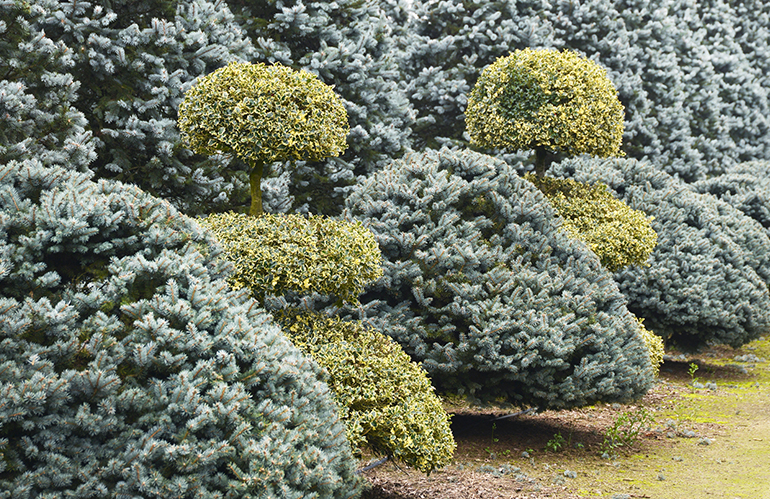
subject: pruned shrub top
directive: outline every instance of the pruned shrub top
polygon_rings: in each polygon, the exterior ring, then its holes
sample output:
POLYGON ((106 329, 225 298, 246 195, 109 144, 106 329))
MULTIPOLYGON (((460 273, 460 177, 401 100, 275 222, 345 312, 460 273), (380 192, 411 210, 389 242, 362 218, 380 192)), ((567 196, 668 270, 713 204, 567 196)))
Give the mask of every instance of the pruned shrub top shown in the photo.
POLYGON ((585 153, 606 157, 620 154, 624 123, 623 107, 617 97, 617 90, 608 77, 605 69, 595 62, 571 50, 536 49, 525 48, 499 58, 483 70, 469 96, 465 112, 467 129, 472 144, 488 148, 505 148, 513 150, 544 148, 548 150, 573 155, 585 153))
POLYGON ((371 233, 359 223, 355 223, 318 216, 293 214, 289 215, 265 215, 257 217, 232 212, 212 215, 200 220, 216 237, 227 259, 232 262, 235 268, 230 280, 234 288, 247 287, 258 300, 263 301, 266 295, 281 295, 288 292, 331 295, 342 301, 355 301, 368 282, 381 276, 379 248, 371 233))
POLYGON ((658 243, 649 259, 649 266, 626 268, 615 274, 619 287, 629 300, 629 309, 646 320, 645 325, 658 334, 688 348, 696 348, 714 342, 740 346, 766 333, 770 324, 770 300, 767 285, 770 280, 770 240, 761 225, 734 207, 711 195, 695 193, 691 188, 649 164, 638 160, 611 159, 605 160, 583 158, 566 160, 550 169, 551 174, 587 183, 602 182, 616 195, 634 209, 640 210, 653 217, 652 225, 658 236, 658 243))
POLYGON ((194 151, 204 154, 232 153, 252 164, 287 160, 301 160, 316 161, 341 154, 347 146, 345 139, 349 131, 346 112, 339 97, 315 75, 306 71, 297 71, 279 64, 232 62, 226 66, 198 79, 195 85, 187 91, 179 109, 179 125, 183 138, 194 151))
POLYGON ((652 376, 648 354, 637 323, 609 273, 602 268, 596 254, 561 230, 559 219, 544 196, 503 162, 471 151, 456 153, 445 150, 410 154, 367 179, 347 198, 346 216, 359 219, 375 234, 383 254, 384 276, 361 297, 361 312, 369 323, 396 339, 414 359, 421 362, 440 391, 464 394, 476 399, 505 401, 513 404, 560 408, 584 405, 599 401, 621 401, 640 396, 649 388, 652 376))
POLYGON ((31 162, 12 162, 0 167, 0 469, 0 498, 35 499, 46 497, 241 498, 298 497, 348 498, 357 495, 358 483, 353 474, 354 463, 336 407, 317 365, 295 349, 261 308, 243 292, 230 290, 225 280, 232 268, 222 263, 212 239, 194 221, 137 188, 112 181, 92 182, 84 175, 31 162))

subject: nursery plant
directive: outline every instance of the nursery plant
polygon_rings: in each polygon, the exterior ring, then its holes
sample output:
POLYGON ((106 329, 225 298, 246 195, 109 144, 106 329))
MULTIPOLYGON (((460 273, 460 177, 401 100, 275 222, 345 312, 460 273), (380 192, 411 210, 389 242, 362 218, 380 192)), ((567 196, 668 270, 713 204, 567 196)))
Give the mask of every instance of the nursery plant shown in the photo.
POLYGON ((770 236, 770 161, 752 161, 735 165, 726 169, 724 173, 690 184, 696 192, 713 195, 741 211, 761 224, 770 236))
POLYGON ((382 276, 381 253, 373 234, 360 223, 315 216, 266 214, 260 217, 229 213, 210 216, 200 221, 217 237, 227 259, 236 265, 231 281, 236 288, 246 287, 263 303, 276 296, 281 298, 276 305, 268 305, 285 332, 301 350, 315 359, 329 374, 328 382, 338 403, 351 445, 359 451, 366 449, 389 456, 426 473, 449 464, 455 447, 447 415, 425 372, 405 354, 399 345, 382 333, 359 322, 317 313, 295 305, 292 296, 317 294, 334 296, 340 306, 344 302, 357 303, 357 297, 369 282, 382 276))
POLYGON ((338 300, 355 302, 367 284, 382 275, 380 250, 370 231, 360 224, 321 216, 293 214, 266 214, 257 218, 233 212, 209 215, 199 221, 215 235, 227 258, 235 264, 236 271, 231 278, 233 288, 247 288, 262 303, 267 295, 283 295, 290 292, 303 294, 316 293, 335 296, 338 300))
MULTIPOLYGON (((687 182, 702 179, 734 163, 770 157, 770 139, 768 114, 768 5, 758 0, 736 3, 668 0, 651 3, 642 0, 557 2, 538 0, 469 2, 462 0, 418 0, 410 2, 407 14, 399 3, 387 3, 388 15, 401 21, 397 28, 404 84, 417 116, 413 141, 418 144, 452 144, 468 146, 462 123, 469 91, 476 83, 483 69, 514 50, 538 47, 575 51, 605 67, 625 109, 625 130, 622 149, 631 158, 646 159, 687 182)), ((514 162, 523 156, 507 152, 514 162)))
POLYGON ((203 77, 187 92, 179 108, 178 124, 184 141, 195 151, 202 154, 231 153, 247 162, 250 169, 251 202, 250 215, 257 216, 263 214, 261 184, 266 167, 277 161, 294 160, 317 161, 326 157, 339 155, 346 147, 346 137, 349 130, 346 111, 337 95, 314 75, 305 71, 296 71, 280 64, 269 65, 234 62, 203 77))
POLYGON ((406 93, 402 87, 404 80, 398 68, 393 29, 399 21, 386 14, 384 4, 376 0, 339 0, 332 2, 316 0, 284 0, 280 2, 266 2, 262 0, 227 0, 228 5, 252 42, 255 52, 252 62, 276 63, 317 74, 322 81, 334 87, 347 111, 350 130, 347 138, 348 148, 341 156, 328 158, 320 162, 302 162, 291 166, 278 162, 271 167, 277 176, 263 180, 264 194, 272 209, 282 212, 307 212, 326 215, 338 215, 344 203, 344 188, 355 183, 356 177, 370 173, 404 152, 410 145, 415 115, 406 93))
POLYGON ((504 162, 472 151, 456 152, 445 150, 410 154, 365 180, 347 199, 345 216, 360 221, 373 232, 382 251, 384 276, 361 294, 360 305, 348 311, 397 340, 414 360, 420 361, 441 393, 464 395, 472 400, 545 408, 578 407, 598 401, 627 401, 643 395, 651 385, 653 373, 649 353, 640 334, 639 323, 626 308, 626 302, 597 256, 584 244, 573 239, 560 229, 558 216, 542 193, 504 162))
POLYGON ((469 95, 465 113, 467 130, 472 145, 488 149, 535 150, 535 173, 542 178, 547 169, 553 154, 563 153, 569 156, 588 154, 604 157, 623 154, 620 149, 623 133, 623 108, 617 97, 617 92, 604 69, 594 62, 572 51, 527 48, 498 59, 483 71, 469 95))
MULTIPOLYGON (((224 209, 247 199, 248 178, 243 165, 237 167, 221 155, 213 157, 196 155, 182 145, 177 124, 177 110, 184 93, 197 77, 205 75, 234 61, 252 60, 254 48, 223 1, 202 0, 160 0, 92 2, 62 2, 35 0, 31 2, 3 2, 12 5, 27 5, 36 15, 30 29, 44 35, 40 41, 23 47, 31 64, 16 67, 27 82, 56 82, 60 90, 75 94, 72 105, 82 115, 84 132, 89 135, 96 153, 86 164, 99 178, 110 178, 137 185, 146 191, 169 201, 186 213, 195 214, 224 209), (49 44, 58 46, 67 62, 66 69, 59 72, 71 78, 71 84, 64 84, 60 76, 47 75, 38 80, 34 75, 38 67, 34 61, 47 53, 37 49, 49 44)), ((58 142, 56 146, 64 151, 74 146, 58 142)), ((15 60, 4 53, 0 60, 15 60)), ((72 166, 83 169, 81 162, 72 166)))

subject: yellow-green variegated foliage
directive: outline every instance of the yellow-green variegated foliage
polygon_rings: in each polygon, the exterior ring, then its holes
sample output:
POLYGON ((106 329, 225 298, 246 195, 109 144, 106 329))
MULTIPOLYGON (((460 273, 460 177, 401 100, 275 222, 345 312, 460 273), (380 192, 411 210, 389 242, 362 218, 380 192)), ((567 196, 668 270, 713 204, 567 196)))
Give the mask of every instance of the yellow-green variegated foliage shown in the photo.
POLYGON ((346 109, 331 87, 318 80, 317 76, 305 71, 297 71, 279 64, 270 65, 234 62, 203 77, 186 93, 178 113, 178 124, 183 138, 195 152, 209 155, 219 152, 232 153, 251 164, 268 164, 276 161, 293 160, 317 161, 332 156, 339 156, 346 148, 346 138, 349 131, 346 109))
POLYGON ((299 349, 316 360, 330 374, 327 382, 334 393, 340 409, 341 419, 347 424, 347 435, 353 449, 370 449, 380 454, 386 454, 425 473, 449 464, 456 446, 451 430, 449 418, 425 371, 408 356, 395 341, 386 335, 364 326, 358 321, 347 321, 318 314, 299 314, 285 311, 275 315, 286 334, 299 349))
POLYGON ((335 296, 341 301, 355 302, 367 283, 382 276, 380 249, 372 233, 361 224, 315 216, 266 214, 260 217, 251 217, 244 214, 232 213, 211 214, 198 222, 212 231, 223 249, 225 258, 234 264, 235 271, 230 284, 235 288, 248 287, 257 299, 262 301, 266 295, 281 295, 287 292, 309 293, 313 292, 335 296))
POLYGON ((472 144, 487 148, 504 148, 515 150, 543 149, 572 156, 584 153, 602 157, 622 155, 620 149, 624 126, 624 109, 617 96, 617 90, 609 79, 605 70, 596 63, 569 50, 535 49, 526 48, 500 58, 484 70, 469 95, 466 113, 466 125, 472 144))
POLYGON ((659 373, 659 366, 663 363, 664 349, 664 340, 659 336, 648 330, 643 324, 643 319, 637 318, 640 328, 640 333, 649 351, 650 361, 656 377, 659 373))
POLYGON ((613 272, 617 271, 630 265, 647 265, 647 261, 657 243, 657 234, 651 226, 653 218, 647 216, 644 212, 633 209, 623 202, 612 196, 605 184, 597 183, 593 185, 581 183, 573 180, 544 177, 529 174, 525 178, 534 183, 549 200, 554 208, 564 220, 563 228, 573 237, 584 241, 598 255, 603 266, 613 272))

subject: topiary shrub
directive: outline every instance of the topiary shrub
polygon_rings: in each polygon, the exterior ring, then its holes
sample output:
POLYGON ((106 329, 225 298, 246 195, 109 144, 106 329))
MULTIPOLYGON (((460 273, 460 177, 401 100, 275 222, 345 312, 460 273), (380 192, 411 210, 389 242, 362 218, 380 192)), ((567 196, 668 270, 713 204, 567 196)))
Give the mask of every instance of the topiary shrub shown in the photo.
POLYGON ((345 187, 355 183, 356 177, 370 172, 402 154, 410 145, 411 130, 415 117, 403 86, 404 80, 396 65, 394 27, 400 23, 383 12, 385 5, 381 2, 353 0, 283 0, 279 2, 266 2, 262 0, 227 0, 228 5, 252 40, 256 53, 252 62, 276 63, 317 74, 322 81, 334 87, 346 109, 351 130, 347 137, 348 149, 342 155, 325 159, 322 163, 275 164, 271 168, 280 178, 266 178, 263 187, 266 195, 271 187, 281 185, 279 198, 288 200, 280 212, 305 212, 328 215, 338 215, 344 204, 345 187))
POLYGON ((194 87, 187 91, 179 109, 178 123, 184 140, 198 153, 210 155, 220 152, 234 154, 249 164, 252 200, 250 215, 262 214, 261 183, 265 165, 278 161, 293 160, 318 161, 329 156, 338 156, 346 147, 346 137, 349 131, 346 112, 338 96, 314 75, 305 71, 297 71, 279 64, 273 65, 242 63, 231 64, 199 79, 194 87))
POLYGON ((222 263, 213 240, 194 221, 137 188, 112 181, 91 182, 86 175, 29 161, 0 165, 0 393, 0 497, 18 499, 65 497, 230 498, 304 497, 347 498, 358 495, 359 483, 354 474, 354 463, 336 407, 317 365, 294 348, 261 308, 243 292, 229 289, 225 280, 232 268, 222 263))
POLYGON ((690 184, 692 189, 700 193, 713 195, 741 211, 761 224, 770 236, 770 161, 754 161, 753 162, 741 163, 726 169, 725 173, 711 178, 690 184))
POLYGON ((395 338, 413 359, 422 363, 440 392, 463 394, 473 399, 552 408, 576 407, 599 401, 626 401, 643 395, 650 386, 653 374, 637 320, 627 311, 625 300, 594 253, 559 229, 559 218, 542 194, 502 161, 469 151, 459 153, 443 150, 408 155, 367 179, 347 199, 345 215, 359 220, 374 233, 384 256, 384 275, 359 298, 365 322, 395 338))
POLYGON ((624 123, 623 107, 618 100, 617 91, 604 70, 596 63, 574 52, 548 49, 535 50, 527 48, 498 59, 482 72, 469 95, 465 113, 467 130, 471 144, 485 148, 501 148, 513 150, 534 149, 536 154, 536 171, 539 177, 545 172, 548 153, 562 153, 570 156, 589 154, 604 157, 622 154, 620 149, 624 123))
POLYGON ((657 235, 651 226, 651 219, 642 212, 631 208, 613 196, 604 184, 596 183, 592 185, 580 183, 570 179, 558 179, 527 174, 524 178, 531 182, 543 192, 559 215, 564 219, 563 227, 571 236, 586 242, 593 251, 598 255, 603 266, 612 272, 617 271, 630 265, 648 265, 647 261, 657 241, 657 235))
POLYGON ((346 321, 293 307, 287 303, 301 295, 321 294, 336 296, 338 307, 344 301, 357 303, 357 297, 369 282, 382 276, 380 251, 372 233, 358 222, 300 215, 266 215, 255 217, 232 213, 209 216, 201 221, 218 239, 227 259, 234 263, 235 272, 231 278, 234 287, 246 287, 262 302, 275 302, 267 305, 274 312, 285 332, 300 349, 311 356, 329 372, 329 383, 340 407, 341 417, 347 424, 349 441, 354 448, 361 450, 365 448, 391 456, 426 473, 446 465, 451 458, 455 446, 447 416, 426 375, 395 343, 381 333, 365 327, 358 321, 346 321))
POLYGON ((653 217, 652 226, 658 235, 658 243, 649 259, 650 266, 626 268, 615 274, 615 278, 629 302, 628 307, 637 316, 644 318, 654 332, 683 348, 696 349, 711 342, 740 346, 767 332, 770 322, 770 299, 766 282, 770 282, 770 240, 761 226, 737 209, 710 195, 698 194, 684 184, 646 162, 620 159, 603 160, 582 158, 566 160, 552 167, 549 173, 585 183, 603 182, 611 192, 631 207, 653 217))
POLYGON ((265 215, 256 218, 236 213, 212 214, 200 220, 201 224, 211 230, 221 246, 227 259, 234 263, 236 270, 230 280, 234 288, 247 287, 261 303, 267 295, 281 295, 291 291, 297 293, 317 293, 336 296, 340 301, 355 301, 368 282, 381 276, 381 255, 371 232, 360 224, 318 216, 288 215, 265 215))
POLYGON ((341 417, 347 424, 348 439, 353 448, 368 448, 378 453, 386 454, 425 473, 429 473, 450 463, 456 445, 452 435, 449 419, 424 370, 414 363, 398 344, 389 337, 363 325, 358 321, 348 321, 315 313, 305 314, 284 310, 276 316, 293 343, 328 371, 330 386, 340 407, 341 417))

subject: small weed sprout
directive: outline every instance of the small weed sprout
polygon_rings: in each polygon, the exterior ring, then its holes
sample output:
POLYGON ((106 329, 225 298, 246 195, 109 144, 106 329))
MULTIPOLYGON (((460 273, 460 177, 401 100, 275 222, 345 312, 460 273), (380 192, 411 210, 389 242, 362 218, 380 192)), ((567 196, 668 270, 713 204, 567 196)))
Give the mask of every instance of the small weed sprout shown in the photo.
POLYGON ((697 364, 693 363, 690 363, 689 367, 688 372, 691 378, 691 385, 698 381, 698 378, 694 376, 696 372, 697 372, 699 368, 697 364))
POLYGON ((554 434, 553 438, 546 443, 546 450, 548 451, 557 452, 561 450, 564 445, 565 441, 564 437, 559 433, 554 434))
POLYGON ((634 445, 638 439, 640 433, 650 427, 654 422, 653 418, 646 409, 641 407, 634 411, 629 411, 625 412, 618 417, 612 426, 605 431, 604 439, 600 447, 601 453, 614 454, 617 448, 622 447, 630 447, 634 445))

